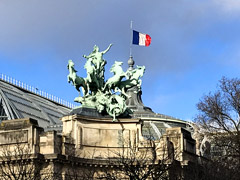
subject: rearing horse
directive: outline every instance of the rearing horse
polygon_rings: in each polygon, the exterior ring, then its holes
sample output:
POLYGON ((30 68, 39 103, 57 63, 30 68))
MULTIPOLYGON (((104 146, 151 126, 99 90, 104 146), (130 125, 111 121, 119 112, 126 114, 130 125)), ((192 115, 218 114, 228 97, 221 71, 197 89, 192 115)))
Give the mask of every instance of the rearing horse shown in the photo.
POLYGON ((77 76, 76 72, 77 72, 74 67, 74 64, 72 60, 70 60, 68 61, 68 65, 67 67, 69 71, 69 75, 67 76, 68 80, 68 83, 72 82, 73 86, 75 86, 76 89, 78 89, 76 90, 80 92, 80 87, 82 87, 83 96, 85 96, 86 95, 88 91, 87 86, 85 82, 84 78, 77 76))
POLYGON ((115 64, 113 64, 110 70, 110 72, 113 72, 114 74, 114 76, 108 79, 103 89, 104 92, 107 89, 112 95, 111 89, 115 89, 117 85, 122 79, 124 76, 125 78, 125 75, 124 70, 123 72, 121 65, 124 63, 116 61, 115 60, 115 64))
POLYGON ((130 88, 134 86, 137 86, 139 90, 141 88, 142 80, 138 78, 142 77, 145 71, 145 66, 137 66, 137 68, 131 71, 125 73, 128 74, 128 73, 130 74, 127 80, 119 82, 117 85, 117 86, 123 95, 124 95, 129 98, 130 98, 130 96, 126 94, 126 91, 130 88))

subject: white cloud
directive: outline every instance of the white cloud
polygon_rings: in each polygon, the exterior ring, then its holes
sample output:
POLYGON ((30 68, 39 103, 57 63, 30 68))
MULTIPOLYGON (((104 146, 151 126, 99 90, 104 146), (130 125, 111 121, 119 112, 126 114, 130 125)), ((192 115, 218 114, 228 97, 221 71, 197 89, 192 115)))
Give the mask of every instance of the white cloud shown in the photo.
POLYGON ((229 14, 234 15, 234 14, 236 15, 240 15, 240 1, 238 0, 213 0, 214 4, 220 8, 221 8, 222 11, 229 14))

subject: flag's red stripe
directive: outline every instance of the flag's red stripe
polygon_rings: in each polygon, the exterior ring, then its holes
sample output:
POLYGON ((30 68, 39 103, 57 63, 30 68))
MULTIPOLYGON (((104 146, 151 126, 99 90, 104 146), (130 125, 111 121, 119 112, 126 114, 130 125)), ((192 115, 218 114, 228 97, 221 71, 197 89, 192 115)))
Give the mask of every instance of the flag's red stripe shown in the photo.
POLYGON ((149 46, 151 42, 151 38, 147 33, 146 35, 145 46, 149 46))

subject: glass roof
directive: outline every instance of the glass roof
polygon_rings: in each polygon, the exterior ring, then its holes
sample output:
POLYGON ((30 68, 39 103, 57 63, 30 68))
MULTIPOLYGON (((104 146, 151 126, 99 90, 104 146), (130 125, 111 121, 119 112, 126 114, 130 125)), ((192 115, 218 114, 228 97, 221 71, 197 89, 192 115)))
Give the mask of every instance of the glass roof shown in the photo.
POLYGON ((62 123, 59 118, 70 113, 71 109, 70 108, 58 103, 46 98, 22 88, 13 85, 4 81, 0 80, 0 120, 24 118, 32 118, 38 121, 39 126, 46 128, 51 127, 52 130, 55 126, 59 128, 62 123))

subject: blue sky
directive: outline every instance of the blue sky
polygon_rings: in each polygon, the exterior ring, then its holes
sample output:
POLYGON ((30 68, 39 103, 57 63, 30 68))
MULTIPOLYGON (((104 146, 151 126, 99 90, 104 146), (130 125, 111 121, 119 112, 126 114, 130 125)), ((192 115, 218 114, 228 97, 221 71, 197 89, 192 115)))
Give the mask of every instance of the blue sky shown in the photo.
POLYGON ((124 70, 126 70, 129 57, 130 31, 130 21, 133 20, 133 28, 138 31, 149 34, 152 38, 152 44, 148 47, 133 46, 133 57, 137 65, 146 65, 142 88, 143 92, 142 98, 145 105, 151 107, 154 112, 165 114, 187 120, 193 119, 197 112, 196 104, 202 96, 210 91, 214 91, 219 80, 224 76, 231 78, 240 76, 240 65, 239 61, 240 55, 240 1, 236 0, 133 0, 55 0, 23 0, 19 1, 0 0, 0 73, 5 74, 66 100, 72 101, 78 94, 74 87, 67 83, 68 72, 67 67, 68 58, 73 60, 80 76, 85 77, 86 73, 83 67, 85 60, 82 56, 91 52, 95 44, 99 46, 102 51, 111 43, 115 44, 104 57, 108 63, 106 67, 106 78, 111 76, 109 69, 115 60, 124 62, 124 70))

